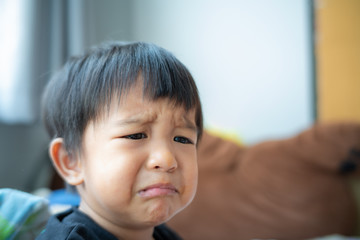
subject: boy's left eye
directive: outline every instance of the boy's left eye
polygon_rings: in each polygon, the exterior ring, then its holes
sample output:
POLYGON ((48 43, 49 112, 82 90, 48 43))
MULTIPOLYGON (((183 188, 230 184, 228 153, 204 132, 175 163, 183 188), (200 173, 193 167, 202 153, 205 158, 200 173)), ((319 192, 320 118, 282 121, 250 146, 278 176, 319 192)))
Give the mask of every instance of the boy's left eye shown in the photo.
POLYGON ((184 144, 193 144, 193 142, 189 139, 185 137, 177 136, 175 138, 174 136, 174 141, 177 142, 184 144))

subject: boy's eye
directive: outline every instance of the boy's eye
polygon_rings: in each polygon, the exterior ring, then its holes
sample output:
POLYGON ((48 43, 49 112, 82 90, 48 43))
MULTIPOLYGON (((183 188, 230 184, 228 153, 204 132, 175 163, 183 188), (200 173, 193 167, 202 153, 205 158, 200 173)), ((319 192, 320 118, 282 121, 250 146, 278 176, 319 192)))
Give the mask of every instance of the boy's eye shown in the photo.
POLYGON ((176 136, 175 138, 174 136, 174 141, 177 142, 184 144, 193 144, 193 142, 187 138, 186 137, 176 136))
POLYGON ((145 138, 147 138, 147 135, 143 133, 135 133, 137 134, 132 134, 122 137, 124 138, 134 140, 139 140, 145 138))

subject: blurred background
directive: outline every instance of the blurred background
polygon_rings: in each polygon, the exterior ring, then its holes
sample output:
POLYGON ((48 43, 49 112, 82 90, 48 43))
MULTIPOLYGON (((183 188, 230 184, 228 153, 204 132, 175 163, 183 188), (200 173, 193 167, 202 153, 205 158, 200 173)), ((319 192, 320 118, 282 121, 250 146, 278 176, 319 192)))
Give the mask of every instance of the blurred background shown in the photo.
POLYGON ((48 186, 52 176, 52 168, 47 155, 48 139, 42 125, 40 115, 40 100, 43 87, 52 75, 70 56, 82 53, 90 47, 105 41, 147 41, 160 45, 173 53, 189 68, 198 85, 203 106, 206 128, 234 136, 247 146, 266 140, 289 137, 319 121, 350 120, 360 121, 360 1, 356 0, 199 0, 102 0, 0 0, 0 183, 0 187, 9 187, 27 191, 48 186))

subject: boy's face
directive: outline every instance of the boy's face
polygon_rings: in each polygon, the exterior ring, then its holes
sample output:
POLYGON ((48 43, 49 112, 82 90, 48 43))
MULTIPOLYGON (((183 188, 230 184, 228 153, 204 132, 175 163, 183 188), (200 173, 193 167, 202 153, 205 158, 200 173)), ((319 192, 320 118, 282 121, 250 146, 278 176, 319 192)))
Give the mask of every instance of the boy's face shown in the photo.
POLYGON ((167 98, 154 101, 143 99, 142 84, 137 84, 122 100, 119 106, 114 99, 115 104, 111 106, 109 114, 95 122, 90 122, 85 130, 83 138, 83 153, 80 158, 80 166, 83 176, 83 183, 77 187, 82 199, 79 208, 107 229, 117 226, 125 226, 133 228, 152 227, 166 221, 189 204, 195 195, 198 174, 197 165, 197 153, 196 149, 197 133, 195 122, 195 109, 187 112, 182 108, 174 106, 167 98))

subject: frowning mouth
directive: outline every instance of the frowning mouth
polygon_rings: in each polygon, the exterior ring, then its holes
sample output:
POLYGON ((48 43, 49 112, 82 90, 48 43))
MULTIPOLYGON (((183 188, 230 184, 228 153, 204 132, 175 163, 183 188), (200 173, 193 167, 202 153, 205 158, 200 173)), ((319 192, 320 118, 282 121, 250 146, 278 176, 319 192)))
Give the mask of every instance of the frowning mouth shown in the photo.
POLYGON ((156 184, 148 186, 138 192, 138 193, 141 197, 148 198, 166 196, 173 195, 178 193, 178 190, 171 184, 165 184, 159 183, 161 184, 156 184))

